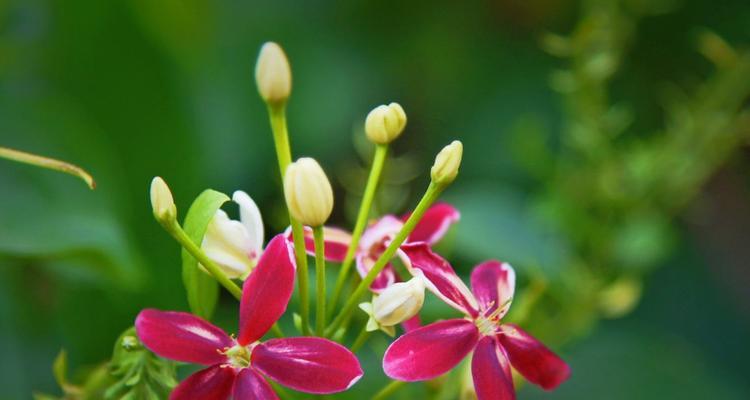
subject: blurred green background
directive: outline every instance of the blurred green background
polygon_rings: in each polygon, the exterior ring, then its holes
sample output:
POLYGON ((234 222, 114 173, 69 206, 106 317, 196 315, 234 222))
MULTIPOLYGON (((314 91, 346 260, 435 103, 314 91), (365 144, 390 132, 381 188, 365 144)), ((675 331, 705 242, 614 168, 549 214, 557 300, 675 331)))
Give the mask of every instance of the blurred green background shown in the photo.
MULTIPOLYGON (((519 274, 519 293, 512 317, 556 348, 572 366, 573 377, 552 394, 524 385, 520 399, 749 399, 750 329, 750 149, 750 71, 750 5, 747 1, 667 0, 533 0, 400 2, 144 0, 0 0, 0 145, 69 160, 87 168, 99 182, 95 192, 66 176, 0 159, 0 399, 28 399, 33 391, 59 393, 50 369, 58 350, 67 349, 73 371, 108 360, 115 340, 141 308, 186 309, 178 247, 152 218, 146 190, 155 174, 169 182, 182 214, 202 189, 245 190, 261 205, 269 235, 286 227, 266 112, 253 83, 254 58, 265 40, 281 42, 293 64, 293 93, 288 112, 294 154, 317 157, 333 179, 337 197, 336 225, 350 226, 371 151, 361 136, 364 117, 375 105, 397 100, 410 116, 406 133, 397 141, 376 208, 400 214, 413 205, 425 186, 433 154, 455 137, 465 142, 464 164, 458 181, 445 195, 463 211, 463 218, 440 248, 462 275, 481 259, 498 258, 513 262, 519 274)), ((367 374, 350 395, 352 399, 374 391, 384 383, 378 360, 387 342, 378 336, 362 354, 367 374)), ((233 331, 236 302, 225 296, 217 319, 233 331)), ((447 316, 445 309, 428 302, 425 320, 447 316)), ((429 390, 413 384, 395 398, 414 398, 429 390)), ((454 390, 438 390, 436 398, 456 398, 454 390)))

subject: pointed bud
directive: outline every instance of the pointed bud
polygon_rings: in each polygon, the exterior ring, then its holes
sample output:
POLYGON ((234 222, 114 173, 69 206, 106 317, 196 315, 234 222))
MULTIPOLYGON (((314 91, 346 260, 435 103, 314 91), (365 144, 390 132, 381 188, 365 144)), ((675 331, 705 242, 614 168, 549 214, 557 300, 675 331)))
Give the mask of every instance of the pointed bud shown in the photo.
POLYGON ((151 183, 150 192, 150 196, 153 213, 156 219, 161 223, 170 222, 176 220, 177 213, 172 194, 169 188, 165 182, 161 177, 154 177, 151 183))
POLYGON ((266 42, 262 47, 256 64, 255 75, 259 93, 266 103, 271 104, 283 104, 288 98, 291 91, 291 73, 289 64, 286 56, 282 48, 277 44, 273 42, 266 42))
POLYGON ((424 292, 425 286, 421 276, 416 276, 406 282, 394 283, 381 292, 372 302, 372 313, 373 317, 378 324, 382 326, 393 326, 403 322, 411 318, 419 312, 424 302, 424 292))
POLYGON ((387 144, 399 137, 406 125, 407 120, 406 115, 403 109, 399 104, 394 102, 387 105, 381 105, 372 110, 368 115, 365 122, 365 131, 368 138, 371 142, 378 144, 387 144))
POLYGON ((440 185, 447 185, 453 182, 458 173, 462 158, 463 146, 460 141, 455 140, 450 144, 446 146, 439 152, 431 169, 431 175, 432 181, 440 185))
POLYGON ((325 173, 318 163, 313 158, 301 158, 288 166, 284 178, 284 189, 286 202, 291 215, 303 224, 313 227, 318 227, 324 225, 333 210, 333 192, 329 181, 325 173))

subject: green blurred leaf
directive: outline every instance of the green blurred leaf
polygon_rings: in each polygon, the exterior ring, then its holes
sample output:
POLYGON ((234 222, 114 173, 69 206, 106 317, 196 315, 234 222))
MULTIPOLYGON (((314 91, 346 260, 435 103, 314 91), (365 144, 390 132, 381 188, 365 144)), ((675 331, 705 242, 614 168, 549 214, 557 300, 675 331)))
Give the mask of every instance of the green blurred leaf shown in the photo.
MULTIPOLYGON (((219 294, 217 282, 199 267, 197 260, 183 248, 182 253, 183 266, 182 274, 190 308, 193 313, 205 319, 210 319, 215 309, 219 294)), ((185 218, 184 229, 193 242, 200 245, 210 222, 219 208, 229 200, 228 196, 215 190, 207 189, 198 196, 191 206, 185 218)))
POLYGON ((68 383, 67 380, 67 353, 63 348, 55 359, 53 363, 53 374, 58 385, 62 388, 66 387, 68 383))

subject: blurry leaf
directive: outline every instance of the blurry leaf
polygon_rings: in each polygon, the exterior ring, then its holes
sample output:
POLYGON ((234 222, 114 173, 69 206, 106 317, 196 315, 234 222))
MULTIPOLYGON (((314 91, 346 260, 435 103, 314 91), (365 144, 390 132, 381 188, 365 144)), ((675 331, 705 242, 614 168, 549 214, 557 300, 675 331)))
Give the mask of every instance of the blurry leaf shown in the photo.
POLYGON ((614 240, 614 256, 617 266, 634 269, 642 270, 652 267, 667 254, 673 242, 671 227, 665 217, 658 215, 649 214, 635 216, 627 219, 618 229, 614 240))
POLYGON ((175 367, 173 362, 159 358, 144 347, 137 338, 135 328, 130 327, 116 341, 110 365, 110 373, 118 380, 106 390, 104 399, 166 399, 173 388, 177 385, 175 367))
MULTIPOLYGON (((182 253, 183 268, 182 274, 190 308, 194 314, 206 319, 210 319, 215 308, 218 298, 218 284, 215 279, 199 268, 198 261, 183 248, 182 253)), ((198 196, 191 206, 185 218, 184 229, 193 242, 200 246, 208 226, 217 211, 230 198, 224 194, 213 190, 207 189, 198 196)))
POLYGON ((68 383, 67 380, 67 355, 65 350, 61 350, 56 358, 53 363, 53 374, 58 385, 62 388, 66 387, 68 383))

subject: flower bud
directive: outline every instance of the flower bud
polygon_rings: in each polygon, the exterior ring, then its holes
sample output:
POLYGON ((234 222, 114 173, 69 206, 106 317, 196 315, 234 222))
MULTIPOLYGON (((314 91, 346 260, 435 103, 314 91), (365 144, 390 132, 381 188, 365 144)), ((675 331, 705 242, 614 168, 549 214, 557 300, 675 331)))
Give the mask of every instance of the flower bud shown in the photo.
POLYGON ((266 103, 271 104, 281 104, 285 102, 289 96, 291 91, 291 73, 289 64, 286 56, 282 48, 277 44, 273 42, 266 42, 262 47, 256 64, 255 75, 259 93, 266 103))
POLYGON ((154 177, 151 183, 150 192, 150 197, 153 213, 156 219, 161 223, 170 222, 176 219, 177 213, 172 194, 169 188, 165 182, 161 177, 154 177))
POLYGON ((333 208, 333 192, 328 178, 318 163, 313 158, 301 158, 288 166, 284 178, 284 189, 287 206, 291 215, 303 224, 313 227, 318 227, 323 225, 329 217, 333 208))
POLYGON ((388 144, 397 138, 403 131, 407 121, 406 115, 403 109, 399 104, 394 102, 387 105, 381 105, 372 110, 368 115, 365 122, 365 131, 368 138, 371 142, 378 144, 388 144))
POLYGON ((411 318, 419 312, 424 302, 424 292, 425 286, 421 276, 417 276, 405 282, 394 283, 381 292, 372 302, 372 316, 379 325, 384 326, 393 326, 403 322, 411 318))
POLYGON ((460 141, 454 140, 452 143, 446 146, 439 152, 431 169, 431 177, 433 182, 442 185, 447 185, 453 182, 458 173, 462 157, 463 146, 460 141))

